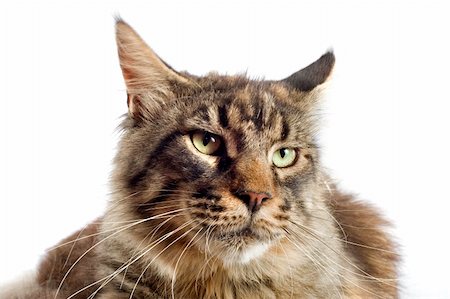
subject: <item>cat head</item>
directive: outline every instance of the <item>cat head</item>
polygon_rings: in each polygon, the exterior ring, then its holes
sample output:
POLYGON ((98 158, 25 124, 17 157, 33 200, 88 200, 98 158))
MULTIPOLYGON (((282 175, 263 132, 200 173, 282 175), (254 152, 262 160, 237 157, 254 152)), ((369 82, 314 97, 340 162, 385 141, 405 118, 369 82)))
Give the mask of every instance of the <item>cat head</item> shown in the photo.
POLYGON ((324 82, 328 79, 334 64, 334 54, 329 52, 307 67, 280 81, 253 80, 243 76, 224 76, 212 74, 201 77, 174 70, 157 56, 129 25, 119 20, 116 25, 119 57, 128 95, 128 113, 123 124, 123 134, 116 159, 116 166, 113 176, 113 188, 118 195, 114 204, 120 207, 120 213, 131 219, 141 219, 142 223, 133 229, 133 234, 144 240, 168 235, 167 239, 185 245, 190 241, 190 247, 203 251, 210 248, 227 263, 245 263, 260 256, 276 242, 282 239, 293 224, 311 220, 311 210, 318 204, 318 178, 320 174, 319 156, 315 139, 317 123, 317 102, 324 82))

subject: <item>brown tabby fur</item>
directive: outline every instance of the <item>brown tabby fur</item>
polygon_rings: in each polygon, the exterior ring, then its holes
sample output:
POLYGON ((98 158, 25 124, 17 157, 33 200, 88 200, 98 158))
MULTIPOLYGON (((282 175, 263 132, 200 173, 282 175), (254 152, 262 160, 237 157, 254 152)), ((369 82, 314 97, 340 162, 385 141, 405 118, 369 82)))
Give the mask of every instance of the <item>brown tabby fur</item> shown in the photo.
POLYGON ((117 37, 121 65, 127 86, 129 113, 123 123, 123 135, 116 158, 112 180, 113 196, 105 215, 84 229, 62 241, 60 245, 50 250, 39 266, 33 294, 17 293, 11 298, 94 298, 106 299, 126 298, 397 298, 397 255, 393 244, 385 229, 387 223, 374 208, 338 191, 320 167, 320 156, 315 142, 317 103, 322 88, 334 64, 334 54, 328 53, 313 64, 282 81, 255 81, 242 76, 222 76, 215 74, 199 77, 174 71, 161 60, 125 22, 118 20, 117 37), (189 136, 195 130, 211 132, 222 137, 223 147, 217 156, 204 155, 195 149, 189 136), (279 168, 272 165, 270 155, 281 147, 299 148, 297 161, 291 167, 279 168), (270 195, 258 211, 251 213, 240 194, 249 190, 270 195))

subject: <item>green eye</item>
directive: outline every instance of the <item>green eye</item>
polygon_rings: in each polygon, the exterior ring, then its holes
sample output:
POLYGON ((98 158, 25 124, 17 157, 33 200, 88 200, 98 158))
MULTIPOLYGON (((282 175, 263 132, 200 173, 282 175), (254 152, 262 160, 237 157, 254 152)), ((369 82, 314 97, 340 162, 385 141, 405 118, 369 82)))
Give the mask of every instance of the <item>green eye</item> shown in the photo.
POLYGON ((214 134, 207 132, 201 131, 197 131, 193 133, 192 132, 191 139, 193 144, 196 149, 200 152, 207 155, 214 155, 220 148, 222 143, 220 137, 214 134))
POLYGON ((296 150, 291 148, 281 148, 274 152, 272 159, 273 164, 277 167, 280 168, 284 168, 290 166, 294 164, 296 160, 296 150))

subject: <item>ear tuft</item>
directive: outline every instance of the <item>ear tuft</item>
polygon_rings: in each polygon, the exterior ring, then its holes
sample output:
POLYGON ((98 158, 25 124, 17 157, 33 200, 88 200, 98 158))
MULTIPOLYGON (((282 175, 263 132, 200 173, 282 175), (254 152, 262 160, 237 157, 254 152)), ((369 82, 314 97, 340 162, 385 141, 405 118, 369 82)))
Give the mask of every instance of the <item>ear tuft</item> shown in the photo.
POLYGON ((144 117, 143 112, 148 111, 152 111, 152 106, 161 104, 171 98, 173 84, 187 87, 191 85, 191 80, 175 71, 156 55, 156 54, 134 30, 124 21, 120 17, 116 17, 116 39, 120 63, 127 89, 129 113, 133 118, 144 117))
POLYGON ((293 74, 282 81, 287 83, 296 89, 302 91, 310 91, 322 84, 328 79, 333 69, 335 62, 335 57, 331 49, 323 55, 316 61, 299 71, 293 74))
POLYGON ((120 63, 128 90, 129 91, 136 89, 145 89, 154 86, 156 82, 175 81, 187 82, 188 80, 180 75, 172 69, 156 55, 156 54, 133 29, 133 28, 120 18, 116 19, 116 39, 120 63))

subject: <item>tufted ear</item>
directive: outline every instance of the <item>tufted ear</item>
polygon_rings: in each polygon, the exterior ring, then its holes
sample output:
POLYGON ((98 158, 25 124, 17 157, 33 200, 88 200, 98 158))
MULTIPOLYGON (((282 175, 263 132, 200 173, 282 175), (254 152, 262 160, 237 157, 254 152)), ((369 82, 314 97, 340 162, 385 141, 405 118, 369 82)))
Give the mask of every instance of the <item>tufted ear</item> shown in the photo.
POLYGON ((306 67, 286 78, 281 81, 290 85, 296 89, 302 91, 310 91, 326 81, 329 77, 333 69, 335 61, 335 56, 331 50, 323 55, 316 61, 306 67))
POLYGON ((191 85, 190 79, 178 73, 157 56, 154 52, 132 28, 122 20, 118 19, 116 23, 116 39, 118 50, 120 64, 127 89, 129 114, 134 118, 141 118, 146 117, 147 112, 151 111, 151 106, 155 104, 161 104, 170 98, 172 94, 172 89, 174 85, 181 86, 187 86, 191 85))

